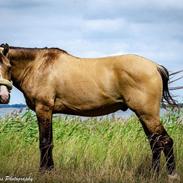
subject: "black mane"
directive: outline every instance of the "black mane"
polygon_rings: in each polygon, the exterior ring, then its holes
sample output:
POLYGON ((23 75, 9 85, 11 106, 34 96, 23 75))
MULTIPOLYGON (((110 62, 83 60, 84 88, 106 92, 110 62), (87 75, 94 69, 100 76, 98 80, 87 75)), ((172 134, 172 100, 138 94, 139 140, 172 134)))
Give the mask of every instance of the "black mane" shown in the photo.
POLYGON ((66 54, 68 54, 68 52, 62 49, 55 47, 48 48, 48 47, 39 48, 35 47, 36 48, 25 47, 21 47, 9 46, 6 42, 4 45, 4 43, 0 45, 0 47, 4 47, 2 48, 9 47, 11 49, 21 49, 33 51, 40 50, 56 50, 66 54))

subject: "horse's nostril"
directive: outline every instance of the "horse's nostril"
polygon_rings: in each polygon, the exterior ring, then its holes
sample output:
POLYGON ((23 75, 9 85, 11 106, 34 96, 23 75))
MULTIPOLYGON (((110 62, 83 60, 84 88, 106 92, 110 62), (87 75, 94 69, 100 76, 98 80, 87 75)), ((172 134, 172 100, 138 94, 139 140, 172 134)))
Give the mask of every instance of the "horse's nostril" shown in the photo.
POLYGON ((6 86, 2 85, 1 87, 0 85, 0 103, 7 104, 8 103, 10 98, 10 94, 8 88, 6 86))
POLYGON ((0 103, 5 104, 7 104, 9 101, 10 97, 9 93, 8 95, 0 95, 0 103))

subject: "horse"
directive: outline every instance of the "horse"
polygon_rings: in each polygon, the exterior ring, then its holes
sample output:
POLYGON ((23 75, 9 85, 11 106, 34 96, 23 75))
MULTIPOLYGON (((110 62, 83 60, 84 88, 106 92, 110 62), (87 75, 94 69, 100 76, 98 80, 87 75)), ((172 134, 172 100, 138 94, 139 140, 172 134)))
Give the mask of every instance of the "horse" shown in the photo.
POLYGON ((34 48, 14 47, 7 44, 0 44, 0 72, 1 76, 0 83, 0 103, 9 103, 9 94, 12 87, 12 84, 23 93, 28 107, 36 113, 39 129, 40 171, 46 171, 54 168, 54 162, 52 156, 53 143, 52 138, 52 115, 55 113, 69 114, 83 116, 97 116, 109 114, 118 110, 125 111, 130 108, 137 116, 149 141, 152 152, 152 168, 154 172, 159 173, 160 169, 160 161, 161 151, 163 151, 166 158, 166 165, 169 178, 177 177, 175 159, 173 149, 173 140, 160 122, 160 105, 163 98, 170 104, 176 104, 169 92, 168 84, 169 74, 166 68, 144 57, 132 54, 105 57, 101 58, 81 58, 74 56, 63 50, 58 48, 34 48))

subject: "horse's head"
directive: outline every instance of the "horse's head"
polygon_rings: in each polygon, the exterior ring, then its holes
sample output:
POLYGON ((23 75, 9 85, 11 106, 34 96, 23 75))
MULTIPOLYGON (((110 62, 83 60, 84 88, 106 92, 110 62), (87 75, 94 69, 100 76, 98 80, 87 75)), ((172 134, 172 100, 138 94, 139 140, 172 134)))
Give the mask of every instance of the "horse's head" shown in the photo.
POLYGON ((0 45, 0 102, 1 104, 5 104, 9 102, 10 96, 10 91, 12 88, 11 75, 10 71, 11 67, 9 59, 8 60, 7 55, 9 50, 9 46, 7 44, 4 44, 0 45))

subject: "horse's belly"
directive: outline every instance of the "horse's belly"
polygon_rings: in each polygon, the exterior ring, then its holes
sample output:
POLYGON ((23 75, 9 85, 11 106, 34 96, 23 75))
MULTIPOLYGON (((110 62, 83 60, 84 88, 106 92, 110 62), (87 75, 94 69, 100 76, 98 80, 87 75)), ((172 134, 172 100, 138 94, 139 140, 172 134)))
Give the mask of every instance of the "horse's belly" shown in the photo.
POLYGON ((115 102, 117 103, 108 103, 101 105, 92 105, 88 104, 80 105, 69 105, 61 103, 59 104, 60 105, 56 104, 54 109, 54 113, 59 113, 75 115, 84 116, 97 116, 109 114, 117 111, 118 110, 122 110, 124 111, 128 109, 128 108, 124 103, 120 102, 115 102))

